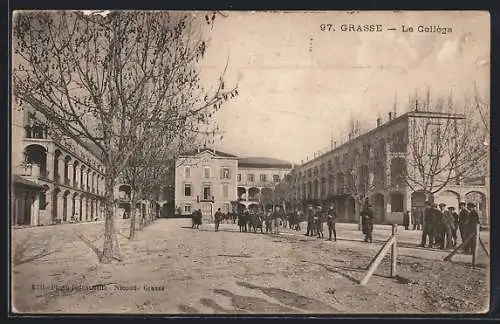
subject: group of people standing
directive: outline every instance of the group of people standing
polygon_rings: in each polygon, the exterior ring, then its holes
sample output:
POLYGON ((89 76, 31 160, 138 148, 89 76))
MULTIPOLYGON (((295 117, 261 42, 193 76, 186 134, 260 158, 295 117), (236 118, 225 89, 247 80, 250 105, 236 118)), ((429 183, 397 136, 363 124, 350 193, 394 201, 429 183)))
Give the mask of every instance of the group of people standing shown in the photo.
POLYGON ((332 203, 327 210, 323 210, 323 208, 321 205, 317 205, 314 209, 311 203, 307 207, 306 215, 307 223, 307 230, 305 234, 307 236, 313 236, 317 235, 318 238, 324 238, 323 228, 324 226, 324 222, 326 221, 328 228, 329 235, 328 240, 332 240, 332 233, 334 242, 337 240, 335 224, 336 224, 337 216, 336 208, 334 203, 332 203))
MULTIPOLYGON (((458 214, 455 210, 455 207, 450 206, 446 209, 446 204, 442 203, 438 204, 427 201, 426 206, 423 212, 423 232, 420 247, 425 247, 428 239, 429 243, 428 247, 438 247, 441 249, 448 249, 456 247, 458 238, 458 231, 460 234, 462 243, 473 234, 474 234, 479 223, 479 216, 476 210, 476 205, 473 203, 460 202, 458 214)), ((474 240, 472 240, 464 247, 465 253, 471 253, 474 246, 474 240)))

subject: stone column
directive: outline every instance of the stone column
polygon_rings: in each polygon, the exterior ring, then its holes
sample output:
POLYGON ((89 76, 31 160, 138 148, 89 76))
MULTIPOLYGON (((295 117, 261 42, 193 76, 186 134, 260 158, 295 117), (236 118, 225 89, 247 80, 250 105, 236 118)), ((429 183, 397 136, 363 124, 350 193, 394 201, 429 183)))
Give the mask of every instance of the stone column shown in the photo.
POLYGON ((40 212, 39 205, 39 196, 37 195, 36 194, 33 198, 33 200, 31 206, 31 225, 33 226, 37 226, 39 223, 39 216, 40 212))
POLYGON ((47 152, 46 157, 46 164, 47 178, 53 181, 55 181, 54 166, 54 153, 52 152, 47 152))
POLYGON ((82 171, 83 176, 82 183, 84 192, 85 191, 86 191, 87 182, 87 178, 88 170, 87 169, 82 171))
POLYGON ((76 167, 75 169, 76 173, 76 183, 72 184, 76 187, 74 188, 80 189, 81 179, 81 169, 80 167, 76 167))
POLYGON ((57 194, 57 210, 56 219, 62 221, 64 212, 64 199, 62 191, 57 194))
POLYGON ((74 206, 75 208, 75 215, 78 220, 80 219, 80 204, 81 204, 79 196, 75 196, 74 206))
POLYGON ((82 213, 82 217, 81 215, 82 221, 86 221, 88 220, 87 213, 87 197, 82 197, 81 199, 82 213))
POLYGON ((96 201, 97 213, 97 217, 99 221, 102 218, 101 215, 102 217, 101 212, 101 201, 99 199, 96 201))
POLYGON ((67 221, 70 221, 73 214, 73 202, 71 194, 68 194, 67 199, 67 221))
POLYGON ((74 163, 70 162, 68 164, 68 174, 69 182, 69 186, 73 186, 74 185, 73 182, 73 164, 74 163))
POLYGON ((64 184, 64 171, 65 163, 63 158, 61 157, 59 157, 58 160, 58 171, 59 179, 60 179, 58 183, 63 184, 64 184))

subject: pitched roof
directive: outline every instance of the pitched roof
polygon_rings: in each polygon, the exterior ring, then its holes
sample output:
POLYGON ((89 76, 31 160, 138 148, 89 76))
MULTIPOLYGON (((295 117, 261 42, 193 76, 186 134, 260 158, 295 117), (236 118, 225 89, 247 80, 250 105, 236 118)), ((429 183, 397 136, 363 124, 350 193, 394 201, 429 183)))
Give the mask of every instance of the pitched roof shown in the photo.
POLYGON ((30 187, 37 189, 41 189, 44 187, 32 181, 26 179, 18 175, 14 174, 13 173, 12 181, 14 185, 18 185, 30 187))
POLYGON ((292 165, 290 162, 273 158, 263 157, 244 157, 238 159, 238 167, 245 167, 268 168, 287 168, 291 169, 292 165))
POLYGON ((190 151, 185 152, 179 155, 182 156, 196 156, 204 152, 208 152, 216 156, 220 157, 237 158, 237 156, 235 155, 220 151, 211 149, 209 148, 200 148, 199 153, 197 149, 190 151))

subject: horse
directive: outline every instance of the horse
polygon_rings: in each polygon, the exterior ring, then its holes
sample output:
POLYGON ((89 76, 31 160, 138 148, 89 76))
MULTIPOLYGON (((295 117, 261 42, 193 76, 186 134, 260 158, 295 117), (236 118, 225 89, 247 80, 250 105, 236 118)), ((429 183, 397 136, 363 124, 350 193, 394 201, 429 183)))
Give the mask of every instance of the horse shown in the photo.
POLYGON ((247 224, 249 219, 249 215, 243 213, 238 215, 238 224, 240 232, 247 232, 247 224))
POLYGON ((263 233, 262 218, 259 214, 253 214, 251 215, 250 216, 249 223, 250 227, 250 231, 253 228, 254 233, 256 233, 258 228, 260 228, 261 232, 262 233, 263 233))

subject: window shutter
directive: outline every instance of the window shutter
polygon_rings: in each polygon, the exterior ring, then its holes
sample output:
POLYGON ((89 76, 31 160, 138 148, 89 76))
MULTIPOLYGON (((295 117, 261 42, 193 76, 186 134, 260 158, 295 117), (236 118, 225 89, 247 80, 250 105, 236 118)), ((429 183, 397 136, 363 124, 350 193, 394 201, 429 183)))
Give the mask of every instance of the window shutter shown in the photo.
POLYGON ((220 179, 223 179, 223 170, 225 169, 221 168, 220 171, 220 179))

